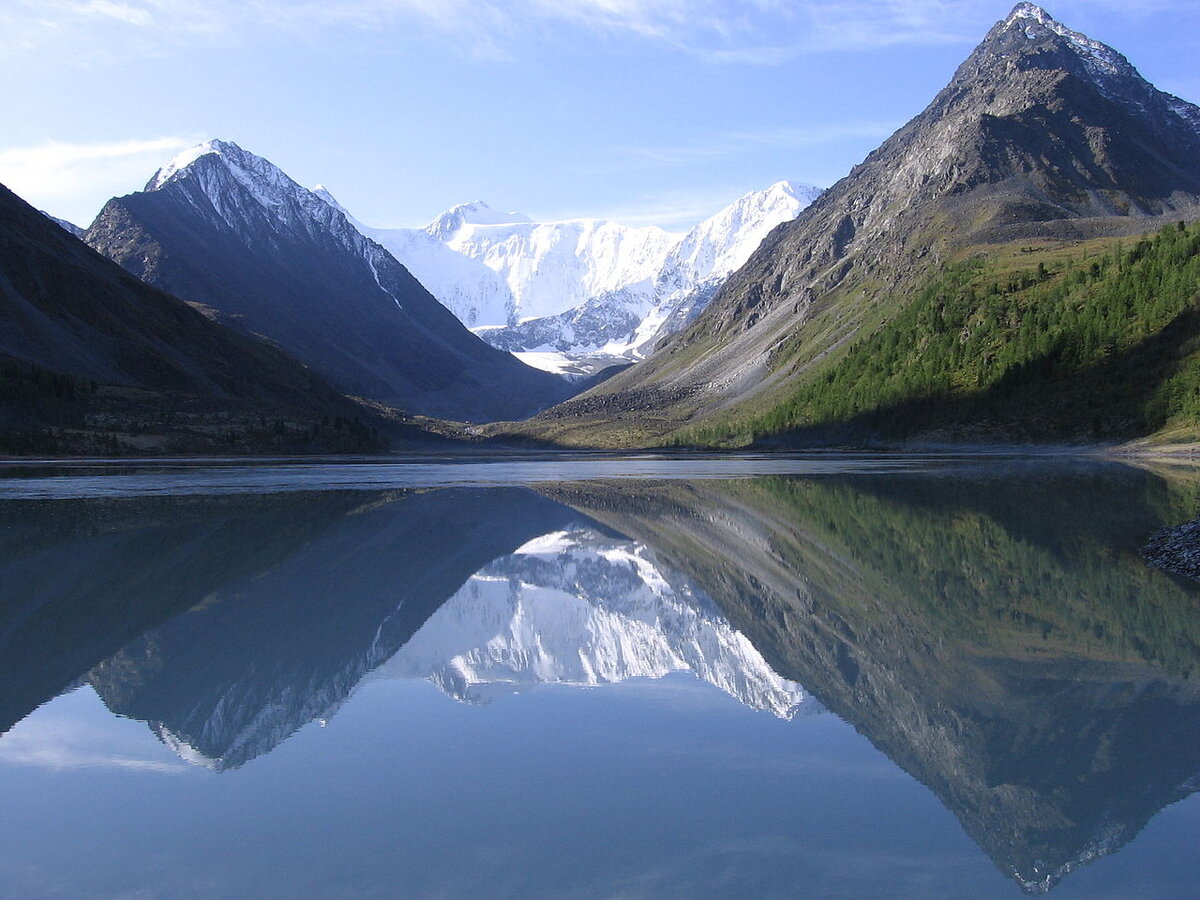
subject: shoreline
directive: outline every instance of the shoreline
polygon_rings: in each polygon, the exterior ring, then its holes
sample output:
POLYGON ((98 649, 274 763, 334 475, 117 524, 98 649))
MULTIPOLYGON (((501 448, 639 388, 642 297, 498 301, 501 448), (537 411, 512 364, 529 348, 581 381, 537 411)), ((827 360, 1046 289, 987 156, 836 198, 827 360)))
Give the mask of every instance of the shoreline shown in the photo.
POLYGON ((0 466, 79 464, 236 463, 253 464, 346 463, 398 463, 406 460, 425 461, 432 459, 611 458, 654 456, 664 458, 743 458, 920 457, 1041 458, 1158 459, 1182 462, 1200 462, 1200 443, 1150 446, 1139 443, 1113 444, 917 443, 891 446, 753 447, 739 448, 673 447, 601 447, 462 444, 423 448, 406 448, 388 452, 353 454, 209 454, 21 456, 0 455, 0 466))

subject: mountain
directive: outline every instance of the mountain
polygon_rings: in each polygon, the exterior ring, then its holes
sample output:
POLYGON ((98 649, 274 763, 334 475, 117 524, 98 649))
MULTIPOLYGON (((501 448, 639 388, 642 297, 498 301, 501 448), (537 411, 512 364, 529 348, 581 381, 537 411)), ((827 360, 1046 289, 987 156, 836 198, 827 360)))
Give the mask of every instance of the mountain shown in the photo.
POLYGON ((777 677, 756 650, 692 584, 657 561, 651 549, 599 528, 578 514, 525 488, 493 488, 248 497, 139 500, 103 522, 93 501, 70 501, 53 517, 35 504, 22 505, 18 518, 31 542, 0 543, 0 568, 25 590, 7 618, 0 618, 0 647, 37 637, 37 662, 28 650, 13 655, 11 703, 0 709, 0 726, 84 675, 113 712, 145 721, 162 741, 190 762, 219 770, 234 768, 270 751, 311 720, 331 718, 364 678, 428 678, 456 699, 473 702, 544 683, 594 685, 689 671, 748 705, 784 717, 821 710, 799 686, 777 677), (113 616, 99 627, 83 628, 78 597, 105 610, 143 582, 145 631, 129 636, 133 611, 113 616), (227 566, 230 548, 256 528, 271 536, 227 566), (56 576, 64 553, 86 561, 67 582, 56 576), (159 577, 161 568, 176 565, 182 574, 178 582, 159 577), (62 639, 49 632, 53 621, 60 622, 62 639), (148 568, 129 562, 140 552, 148 568))
POLYGON ((360 511, 365 498, 358 492, 133 498, 115 502, 106 499, 62 500, 51 504, 8 499, 0 535, 0 674, 6 687, 0 702, 0 735, 43 702, 86 680, 89 671, 152 630, 217 596, 228 584, 260 578, 321 537, 331 525, 360 511))
POLYGON ((180 300, 147 285, 103 257, 8 190, 0 186, 0 408, 0 448, 3 452, 74 453, 325 451, 379 449, 382 444, 368 433, 380 421, 289 357, 255 339, 214 324, 180 300))
POLYGON ((795 682, 936 795, 977 845, 1028 894, 1044 894, 1078 868, 1122 849, 1160 811, 1200 789, 1200 622, 1195 614, 1198 588, 1146 567, 1137 550, 1148 532, 1192 513, 1195 479, 1188 475, 1172 484, 1146 471, 1076 463, 900 474, 765 478, 721 481, 601 482, 541 486, 541 492, 653 549, 658 560, 705 593, 778 675, 795 682))
POLYGON ((659 262, 679 237, 654 227, 633 228, 602 220, 585 219, 537 224, 522 214, 497 212, 481 200, 451 208, 423 229, 378 229, 359 224, 363 232, 389 249, 468 327, 511 325, 523 320, 558 314, 602 294, 620 290, 649 295, 659 262))
POLYGON ((43 210, 42 214, 59 226, 75 237, 81 238, 85 232, 84 229, 70 222, 51 215, 43 210))
MULTIPOLYGON (((520 354, 532 363, 554 369, 587 357, 597 358, 583 371, 594 371, 598 365, 642 358, 659 338, 688 324, 702 310, 726 276, 740 267, 772 228, 794 217, 821 192, 807 185, 780 182, 763 191, 751 192, 681 236, 652 227, 634 228, 598 219, 535 223, 522 214, 496 211, 481 201, 455 206, 422 229, 378 229, 350 219, 360 231, 388 248, 464 323, 493 346, 520 354)), ((316 193, 341 210, 340 204, 322 187, 316 193)))
POLYGON ((148 283, 175 293, 223 322, 262 335, 327 377, 340 390, 415 413, 466 421, 520 418, 572 393, 563 379, 532 369, 474 337, 383 248, 360 234, 337 208, 303 188, 268 161, 227 142, 210 141, 182 153, 154 175, 144 191, 109 201, 85 235, 88 243, 148 283))
MULTIPOLYGON (((390 658, 480 568, 531 539, 579 518, 574 513, 523 488, 502 488, 391 492, 321 492, 289 501, 279 497, 255 502, 278 506, 277 516, 290 506, 290 522, 278 522, 268 541, 248 559, 223 574, 201 544, 188 570, 199 569, 208 592, 181 615, 147 629, 88 672, 87 679, 113 713, 143 720, 165 744, 189 761, 216 770, 233 769, 268 752, 312 720, 332 717, 366 674, 390 658)), ((167 504, 156 520, 143 522, 139 544, 166 530, 149 563, 182 556, 190 547, 170 540, 178 514, 167 504)), ((108 576, 92 592, 103 599, 126 584, 137 566, 129 565, 112 577, 116 562, 91 556, 90 574, 108 576)), ((214 525, 222 513, 211 500, 202 510, 214 525)), ((240 496, 226 503, 253 509, 255 503, 240 496)), ((79 549, 97 551, 103 548, 80 541, 79 549)), ((190 580, 182 585, 194 597, 190 580)))
POLYGON ((645 358, 662 338, 685 328, 704 310, 728 276, 742 266, 774 226, 792 220, 822 192, 814 187, 781 181, 762 191, 749 193, 691 229, 665 255, 654 277, 650 295, 628 288, 607 291, 555 316, 534 318, 504 327, 476 329, 479 334, 495 346, 515 352, 548 352, 576 356, 587 354, 633 360, 645 358))
POLYGON ((1117 51, 1070 30, 1030 3, 1022 3, 991 31, 925 111, 903 127, 793 221, 775 231, 723 287, 704 315, 652 358, 561 409, 539 427, 541 436, 581 442, 634 431, 644 443, 661 440, 686 422, 732 433, 737 422, 771 412, 800 386, 825 376, 859 337, 885 325, 946 264, 974 254, 987 263, 1005 250, 1038 252, 1056 243, 1143 233, 1200 211, 1200 108, 1153 88, 1117 51))
POLYGON ((542 535, 481 569, 467 581, 373 677, 429 679, 459 701, 479 703, 546 683, 593 686, 640 678, 660 678, 675 672, 690 672, 748 706, 785 718, 820 709, 799 686, 777 676, 743 635, 733 629, 708 597, 680 574, 664 566, 649 547, 580 523, 542 535))

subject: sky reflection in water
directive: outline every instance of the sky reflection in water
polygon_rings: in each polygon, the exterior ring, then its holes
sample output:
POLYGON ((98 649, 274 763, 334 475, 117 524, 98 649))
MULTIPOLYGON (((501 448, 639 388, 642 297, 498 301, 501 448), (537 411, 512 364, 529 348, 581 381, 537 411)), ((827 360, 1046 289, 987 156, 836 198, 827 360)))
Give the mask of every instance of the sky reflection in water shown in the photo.
MULTIPOLYGON (((1200 872, 1194 848, 1200 809, 1191 792, 1200 786, 1200 619, 1196 589, 1143 566, 1135 550, 1152 529, 1190 516, 1197 480, 1113 465, 937 463, 833 466, 828 459, 800 474, 745 477, 748 463, 713 465, 714 478, 558 480, 595 471, 552 463, 522 486, 411 488, 387 466, 376 470, 387 490, 321 490, 323 469, 303 466, 310 492, 222 493, 234 477, 278 485, 294 471, 221 472, 210 492, 207 470, 188 470, 181 495, 93 499, 89 482, 71 499, 6 501, 0 543, 0 678, 0 763, 2 896, 647 896, 1016 896, 1050 887, 1056 897, 1189 896, 1200 872)), ((464 464, 454 477, 503 483, 496 470, 464 464)), ((155 482, 159 474, 88 475, 155 482)))

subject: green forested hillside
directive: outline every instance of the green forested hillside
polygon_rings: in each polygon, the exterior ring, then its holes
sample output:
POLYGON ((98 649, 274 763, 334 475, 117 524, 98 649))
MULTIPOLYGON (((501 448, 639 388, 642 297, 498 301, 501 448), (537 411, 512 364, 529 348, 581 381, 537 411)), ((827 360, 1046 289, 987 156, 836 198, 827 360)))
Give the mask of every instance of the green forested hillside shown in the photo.
POLYGON ((1102 256, 1034 261, 1037 252, 1030 248, 1028 265, 1013 268, 981 257, 947 266, 891 319, 853 344, 843 356, 818 370, 772 408, 684 433, 681 443, 741 443, 782 434, 804 439, 933 437, 1023 440, 1105 440, 1134 438, 1170 428, 1200 432, 1200 224, 1178 223, 1142 240, 1115 244, 1102 256))

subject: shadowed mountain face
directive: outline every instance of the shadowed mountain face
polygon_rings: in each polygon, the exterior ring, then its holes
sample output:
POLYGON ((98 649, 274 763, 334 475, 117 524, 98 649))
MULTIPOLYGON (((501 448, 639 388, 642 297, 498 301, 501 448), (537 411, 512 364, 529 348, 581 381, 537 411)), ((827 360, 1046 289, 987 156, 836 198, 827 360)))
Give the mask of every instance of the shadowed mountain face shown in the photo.
POLYGON ((574 389, 560 377, 530 368, 476 338, 382 247, 362 236, 335 207, 295 183, 269 162, 230 143, 212 141, 160 171, 143 192, 109 201, 85 235, 86 242, 142 279, 212 312, 223 322, 266 336, 348 393, 373 399, 415 414, 470 421, 520 418, 570 395, 574 389))
POLYGON ((200 605, 136 639, 90 672, 89 680, 112 711, 149 722, 163 740, 187 758, 219 770, 237 767, 271 749, 311 720, 332 715, 365 674, 393 655, 441 604, 477 570, 532 537, 560 526, 572 512, 522 489, 452 490, 379 497, 325 522, 324 529, 289 556, 250 577, 232 577, 212 591, 200 605))
POLYGON ((386 494, 342 493, 7 504, 0 560, 4 593, 0 607, 0 670, 6 684, 0 726, 4 731, 38 705, 85 678, 117 712, 150 721, 165 739, 220 768, 235 766, 270 748, 306 722, 337 707, 365 672, 387 659, 438 606, 487 562, 578 515, 525 490, 500 490, 386 494))
POLYGON ((733 275, 697 322, 647 361, 555 411, 551 433, 580 435, 614 433, 597 420, 619 418, 644 434, 660 434, 690 415, 699 416, 786 385, 809 363, 850 339, 878 303, 893 303, 962 248, 1021 240, 1082 238, 1153 231, 1164 221, 1200 213, 1200 108, 1155 89, 1116 51, 1066 28, 1033 4, 1022 3, 990 32, 933 102, 791 222, 775 228, 746 265, 733 275))
POLYGON ((1163 519, 1183 518, 1186 506, 1156 478, 1139 472, 1080 472, 989 480, 923 477, 753 481, 562 487, 546 493, 649 545, 710 595, 781 676, 802 683, 818 701, 852 724, 895 762, 934 791, 996 865, 1030 893, 1045 893, 1073 869, 1125 845, 1158 810, 1200 788, 1200 600, 1195 589, 1146 568, 1137 555, 1138 542, 1163 519))
POLYGON ((0 710, 0 732, 4 732, 34 708, 85 677, 89 670, 153 627, 203 603, 228 582, 254 578, 282 562, 362 503, 362 496, 327 493, 311 499, 296 495, 77 501, 54 503, 6 501, 0 533, 0 680, 5 685, 0 710))
MULTIPOLYGON (((21 450, 21 435, 51 426, 81 431, 120 430, 123 420, 134 419, 142 431, 152 431, 174 418, 178 425, 189 419, 214 428, 265 415, 300 420, 306 426, 323 417, 370 417, 363 409, 340 396, 320 378, 274 348, 210 322, 180 300, 148 286, 98 254, 8 190, 0 186, 0 382, 0 450, 21 450)), ((214 438, 200 427, 180 437, 185 448, 203 446, 214 438)), ((356 449, 330 441, 322 449, 356 449)), ((225 443, 223 450, 235 449, 236 443, 225 443)))

